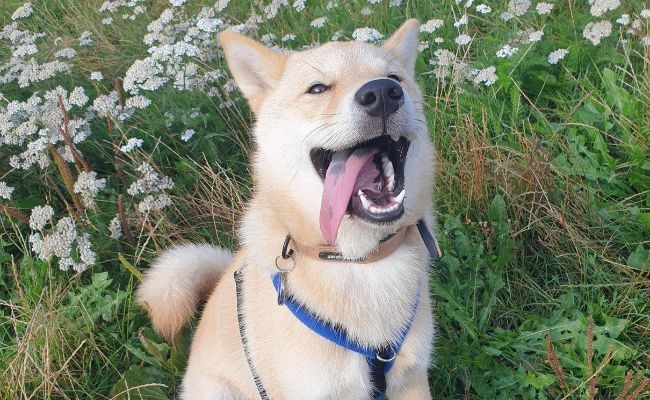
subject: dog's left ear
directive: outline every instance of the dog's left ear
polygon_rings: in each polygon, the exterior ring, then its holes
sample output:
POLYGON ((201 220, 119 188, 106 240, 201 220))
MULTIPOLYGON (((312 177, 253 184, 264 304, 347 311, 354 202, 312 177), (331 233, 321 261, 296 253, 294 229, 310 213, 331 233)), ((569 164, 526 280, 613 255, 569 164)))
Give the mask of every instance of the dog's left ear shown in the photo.
POLYGON ((420 25, 416 19, 408 19, 386 42, 382 47, 394 55, 407 70, 407 71, 413 75, 415 71, 415 64, 417 56, 417 49, 419 44, 418 33, 419 35, 420 25))

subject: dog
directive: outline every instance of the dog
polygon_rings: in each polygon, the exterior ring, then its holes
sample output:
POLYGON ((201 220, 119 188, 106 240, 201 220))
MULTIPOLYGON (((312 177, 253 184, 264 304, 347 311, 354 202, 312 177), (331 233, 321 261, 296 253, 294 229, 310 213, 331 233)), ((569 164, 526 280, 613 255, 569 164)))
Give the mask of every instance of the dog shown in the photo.
POLYGON ((188 244, 167 249, 151 266, 137 291, 137 300, 148 312, 157 333, 170 340, 195 313, 200 300, 207 299, 194 335, 179 397, 186 399, 372 399, 415 400, 431 398, 427 376, 435 333, 428 279, 429 252, 419 233, 431 237, 427 227, 433 227, 434 150, 424 117, 422 95, 415 81, 419 23, 409 19, 380 46, 358 42, 334 42, 285 55, 233 31, 222 32, 219 38, 229 68, 256 119, 252 133, 255 144, 252 159, 254 190, 239 227, 240 249, 235 253, 208 245, 188 244))

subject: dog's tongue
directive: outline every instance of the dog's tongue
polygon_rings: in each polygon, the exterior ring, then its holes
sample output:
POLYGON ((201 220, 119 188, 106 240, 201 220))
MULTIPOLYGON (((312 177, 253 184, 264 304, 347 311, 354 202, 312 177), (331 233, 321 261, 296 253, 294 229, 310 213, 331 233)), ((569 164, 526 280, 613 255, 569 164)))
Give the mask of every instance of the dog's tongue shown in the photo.
POLYGON ((339 226, 346 211, 358 177, 361 172, 368 163, 373 164, 371 168, 375 168, 372 159, 374 155, 378 152, 378 149, 360 148, 353 152, 345 151, 335 153, 327 170, 324 182, 324 189, 321 203, 320 218, 319 218, 321 233, 326 243, 330 244, 334 244, 336 239, 339 226))

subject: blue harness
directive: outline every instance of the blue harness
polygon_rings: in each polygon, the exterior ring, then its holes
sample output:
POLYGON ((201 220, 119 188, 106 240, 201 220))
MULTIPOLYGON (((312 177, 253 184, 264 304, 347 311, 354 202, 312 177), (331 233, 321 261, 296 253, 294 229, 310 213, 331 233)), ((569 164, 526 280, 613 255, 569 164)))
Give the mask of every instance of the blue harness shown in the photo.
MULTIPOLYGON (((416 314, 419 302, 419 289, 411 313, 406 324, 393 342, 377 349, 364 346, 350 339, 344 329, 320 318, 307 309, 305 305, 298 301, 290 294, 285 297, 283 303, 299 321, 311 330, 326 339, 340 346, 364 356, 370 368, 370 375, 373 386, 372 396, 373 400, 385 400, 386 388, 386 375, 392 367, 396 356, 399 352, 406 336, 411 327, 416 314)), ((281 289, 281 274, 277 273, 272 276, 273 283, 279 297, 281 289)))
MULTIPOLYGON (((350 339, 344 328, 322 319, 309 310, 304 304, 294 298, 293 294, 287 294, 284 287, 283 272, 272 275, 272 281, 278 296, 278 304, 286 306, 296 318, 311 330, 320 336, 344 348, 364 356, 368 364, 372 386, 372 400, 385 400, 387 387, 386 374, 390 371, 413 322, 419 305, 419 287, 409 318, 396 339, 380 348, 373 348, 362 345, 350 339)), ((260 396, 264 400, 269 399, 261 380, 255 369, 246 338, 243 309, 242 268, 235 272, 235 278, 237 297, 237 311, 239 326, 244 352, 260 396)), ((437 242, 426 226, 423 220, 419 220, 417 226, 421 236, 434 261, 438 260, 441 254, 437 242)), ((282 251, 282 258, 289 258, 291 253, 286 254, 288 241, 288 236, 282 251)))

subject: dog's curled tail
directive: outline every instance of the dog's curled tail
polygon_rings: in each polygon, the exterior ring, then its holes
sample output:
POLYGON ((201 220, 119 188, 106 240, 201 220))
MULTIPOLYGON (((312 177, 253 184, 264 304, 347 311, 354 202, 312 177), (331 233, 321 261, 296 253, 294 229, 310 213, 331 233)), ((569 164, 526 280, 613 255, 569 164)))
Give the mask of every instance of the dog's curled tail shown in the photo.
POLYGON ((181 328, 194 314, 200 300, 205 299, 211 294, 223 272, 229 264, 232 258, 231 251, 209 245, 189 244, 174 247, 162 253, 146 273, 143 281, 137 290, 137 301, 148 312, 155 330, 163 337, 171 340, 181 328))

